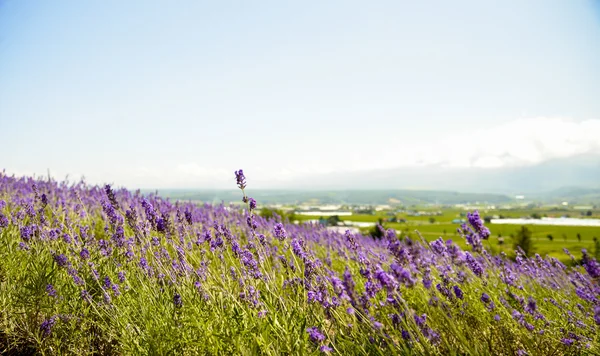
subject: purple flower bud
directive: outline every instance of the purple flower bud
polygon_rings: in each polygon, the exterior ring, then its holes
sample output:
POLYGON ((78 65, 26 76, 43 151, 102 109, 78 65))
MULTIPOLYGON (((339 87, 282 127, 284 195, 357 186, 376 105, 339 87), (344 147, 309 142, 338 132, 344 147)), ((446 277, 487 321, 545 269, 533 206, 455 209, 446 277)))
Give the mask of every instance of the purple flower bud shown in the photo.
POLYGON ((525 307, 525 311, 533 315, 535 312, 537 308, 537 305, 535 299, 534 299, 530 296, 528 300, 527 304, 525 307))
POLYGON ((257 205, 257 203, 255 199, 250 197, 249 200, 249 204, 250 210, 252 210, 256 209, 257 205))
POLYGON ((33 228, 30 226, 22 226, 20 230, 21 238, 26 242, 28 242, 30 240, 33 235, 33 228))
POLYGON ((61 267, 66 267, 69 263, 67 257, 63 254, 55 254, 54 257, 54 261, 61 267))
POLYGON ((320 332, 318 328, 314 327, 310 327, 306 330, 309 335, 309 338, 312 342, 317 343, 318 343, 325 340, 326 337, 320 332))
POLYGON ((414 317, 415 322, 419 327, 423 327, 426 321, 426 314, 422 314, 421 316, 415 314, 414 317))
POLYGON ((46 287, 46 293, 51 297, 56 297, 57 293, 53 286, 54 285, 48 284, 46 287))
POLYGON ((5 228, 9 225, 9 221, 7 217, 0 212, 0 228, 5 228))
POLYGON ((80 257, 84 260, 86 260, 90 258, 90 254, 88 250, 85 248, 83 248, 80 253, 80 257))
POLYGON ((452 287, 457 298, 462 300, 464 296, 463 297, 463 293, 459 286, 456 285, 452 287))
POLYGON ((319 350, 324 353, 328 353, 333 351, 333 349, 326 345, 321 345, 323 346, 320 346, 319 350))
POLYGON ((561 339, 561 343, 562 343, 567 346, 571 346, 574 342, 574 340, 569 338, 563 338, 561 339))
POLYGON ((181 308, 183 305, 183 303, 181 295, 177 293, 175 293, 173 298, 173 302, 176 308, 181 308))
POLYGON ((55 323, 56 319, 56 317, 54 316, 46 320, 41 324, 40 328, 44 337, 47 337, 51 335, 52 329, 55 323))
POLYGON ((482 302, 486 304, 490 302, 491 300, 491 298, 486 293, 482 293, 482 295, 480 299, 482 302))

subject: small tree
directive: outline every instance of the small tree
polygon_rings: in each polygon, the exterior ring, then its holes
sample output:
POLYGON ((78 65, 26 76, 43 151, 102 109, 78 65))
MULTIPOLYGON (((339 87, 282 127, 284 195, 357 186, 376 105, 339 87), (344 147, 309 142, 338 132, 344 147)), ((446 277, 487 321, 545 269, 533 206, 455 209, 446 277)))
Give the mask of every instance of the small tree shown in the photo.
POLYGON ((327 221, 327 225, 330 226, 338 226, 338 223, 342 221, 341 220, 338 215, 335 215, 328 217, 327 221))
POLYGON ((524 251, 525 255, 530 255, 533 251, 533 243, 532 234, 530 230, 525 226, 521 226, 521 229, 517 231, 514 240, 513 245, 516 250, 519 247, 524 251))
POLYGON ((592 216, 592 212, 590 209, 588 212, 587 210, 587 214, 588 218, 590 216, 592 216))
POLYGON ((562 236, 565 242, 567 241, 567 235, 563 233, 562 236))
POLYGON ((576 235, 579 242, 581 242, 581 234, 580 233, 576 233, 578 234, 576 235))
POLYGON ((548 234, 547 237, 549 241, 553 241, 553 236, 550 234, 548 234))
POLYGON ((429 220, 430 223, 433 224, 434 224, 436 220, 435 219, 434 217, 430 217, 429 220))

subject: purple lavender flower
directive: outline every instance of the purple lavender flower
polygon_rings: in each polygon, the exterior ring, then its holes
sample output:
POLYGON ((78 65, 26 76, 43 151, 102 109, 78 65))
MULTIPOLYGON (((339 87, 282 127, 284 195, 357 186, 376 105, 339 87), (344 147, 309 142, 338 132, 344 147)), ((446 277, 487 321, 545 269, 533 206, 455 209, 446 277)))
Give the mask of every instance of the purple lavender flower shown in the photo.
POLYGON ((104 187, 105 192, 108 198, 110 203, 114 208, 118 210, 120 208, 115 196, 115 195, 110 185, 108 184, 107 183, 104 187))
POLYGON ((46 207, 48 204, 48 199, 46 194, 44 192, 41 196, 41 202, 43 207, 46 207))
POLYGON ((60 267, 64 267, 68 266, 69 263, 67 257, 63 254, 55 254, 54 256, 54 260, 60 267))
POLYGON ((484 304, 490 303, 491 299, 488 294, 484 293, 482 293, 482 295, 480 299, 484 304))
POLYGON ((484 270, 480 263, 475 259, 471 253, 467 252, 465 252, 465 256, 467 264, 474 274, 480 277, 483 275, 484 270))
POLYGON ((425 325, 426 321, 426 314, 423 314, 420 316, 416 314, 414 316, 415 324, 416 322, 417 326, 422 327, 425 325))
POLYGON ((396 280, 390 275, 383 270, 380 266, 377 266, 375 273, 375 277, 381 284, 381 285, 389 291, 391 291, 397 288, 398 284, 396 280))
POLYGON ((113 205, 106 201, 101 202, 103 209, 110 222, 112 226, 116 225, 119 220, 119 216, 117 214, 113 205))
POLYGON ((574 340, 569 338, 562 338, 561 341, 561 343, 567 346, 571 346, 574 342, 574 340))
POLYGON ((238 187, 243 190, 246 186, 246 179, 245 177, 242 169, 235 171, 235 175, 236 181, 238 187))
POLYGON ((188 224, 191 225, 193 224, 193 219, 192 212, 186 209, 186 211, 184 213, 185 219, 188 224))
POLYGON ((430 289, 432 285, 432 281, 430 277, 429 279, 429 276, 425 276, 422 280, 423 284, 424 285, 426 289, 430 289))
POLYGON ((139 264, 142 269, 147 271, 149 270, 149 266, 147 261, 146 258, 142 257, 141 256, 139 264))
POLYGON ((276 238, 282 241, 287 237, 287 233, 282 223, 276 223, 274 227, 274 234, 276 238))
POLYGON ((156 223, 156 227, 157 231, 162 233, 166 233, 168 229, 168 220, 163 217, 162 217, 158 219, 156 223))
POLYGON ((320 346, 319 350, 321 351, 319 352, 328 353, 333 351, 333 349, 332 348, 326 345, 321 345, 323 346, 320 346))
POLYGON ((433 251, 438 254, 442 254, 446 251, 446 247, 444 242, 442 238, 439 238, 430 243, 430 246, 433 251))
POLYGON ((249 199, 249 206, 250 210, 255 210, 257 206, 257 203, 255 199, 251 197, 249 199))
POLYGON ((52 329, 55 324, 56 320, 55 316, 50 317, 52 318, 47 319, 41 324, 40 328, 44 337, 47 337, 51 335, 52 329))
POLYGON ((358 246, 356 242, 356 240, 350 230, 346 230, 344 235, 346 239, 350 244, 350 248, 355 251, 357 250, 358 246))
POLYGON ((600 265, 593 257, 589 256, 586 249, 582 249, 583 258, 582 259, 582 263, 585 269, 592 278, 600 278, 600 265))
POLYGON ((80 254, 81 259, 86 260, 90 258, 90 254, 88 250, 85 248, 83 248, 80 253, 79 256, 80 254))
POLYGON ((467 217, 471 226, 472 226, 482 239, 488 239, 490 235, 490 232, 488 228, 484 226, 483 220, 480 217, 479 213, 476 209, 473 213, 467 213, 467 217))
POLYGON ((9 221, 7 217, 3 214, 0 211, 0 228, 5 228, 9 225, 9 221))
POLYGON ((317 343, 318 343, 325 340, 326 337, 320 331, 317 327, 310 327, 306 330, 309 335, 309 338, 312 342, 317 343))
POLYGON ((87 290, 82 290, 80 294, 82 300, 87 301, 85 302, 90 302, 91 300, 91 296, 87 290))
POLYGON ((48 296, 52 297, 56 297, 57 293, 57 292, 53 286, 54 285, 48 284, 46 287, 46 292, 48 296))
POLYGON ((157 217, 156 211, 155 210, 153 206, 148 200, 144 199, 142 199, 141 204, 145 211, 147 219, 150 223, 154 225, 156 221, 157 217))
POLYGON ((462 300, 464 297, 463 293, 459 286, 458 285, 454 285, 456 286, 453 286, 453 290, 457 298, 462 300))
POLYGON ((119 285, 115 283, 111 285, 111 288, 113 291, 114 296, 118 296, 121 295, 119 285))
POLYGON ((21 238, 26 242, 28 242, 31 238, 33 235, 33 228, 30 226, 23 226, 22 228, 21 226, 20 232, 21 238))
POLYGON ((75 284, 78 285, 83 285, 84 283, 83 279, 79 276, 76 269, 71 267, 68 268, 68 273, 72 278, 75 284))
POLYGON ((173 302, 175 307, 177 308, 181 308, 183 305, 183 303, 181 295, 177 293, 175 293, 173 297, 173 302))
POLYGON ((530 296, 529 295, 528 301, 525 307, 525 311, 533 315, 535 312, 537 308, 537 304, 535 300, 530 296))
POLYGON ((108 289, 110 289, 112 285, 112 284, 111 280, 109 276, 105 276, 103 283, 105 288, 108 289))
POLYGON ((247 222, 248 227, 249 227, 254 230, 258 228, 255 218, 253 214, 249 216, 248 216, 246 220, 247 222))

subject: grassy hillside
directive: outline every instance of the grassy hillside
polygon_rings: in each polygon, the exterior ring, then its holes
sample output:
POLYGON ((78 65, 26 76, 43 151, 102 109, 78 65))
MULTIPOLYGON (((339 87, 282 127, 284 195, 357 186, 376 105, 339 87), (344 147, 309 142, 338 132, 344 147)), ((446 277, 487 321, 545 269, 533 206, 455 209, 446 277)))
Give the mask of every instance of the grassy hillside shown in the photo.
MULTIPOLYGON (((516 260, 490 254, 488 232, 477 215, 469 216, 470 227, 454 238, 459 244, 433 239, 435 224, 411 225, 422 229, 429 243, 413 235, 412 240, 388 230, 380 241, 358 234, 332 232, 319 226, 289 224, 255 215, 261 204, 241 191, 245 206, 203 205, 172 203, 160 197, 79 184, 72 186, 49 181, 0 177, 0 354, 255 354, 426 355, 571 355, 600 353, 599 264, 591 256, 579 254, 568 267, 553 258, 517 256, 516 260)), ((241 171, 236 173, 239 187, 247 186, 241 171)))

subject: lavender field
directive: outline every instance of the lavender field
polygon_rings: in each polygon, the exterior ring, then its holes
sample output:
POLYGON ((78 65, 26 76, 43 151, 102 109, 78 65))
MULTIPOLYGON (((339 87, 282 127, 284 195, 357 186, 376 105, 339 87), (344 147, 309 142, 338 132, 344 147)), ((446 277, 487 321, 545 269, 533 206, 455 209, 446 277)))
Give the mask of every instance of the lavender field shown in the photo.
POLYGON ((469 225, 462 225, 459 237, 467 240, 470 248, 465 252, 450 240, 411 240, 388 229, 381 241, 348 232, 340 234, 316 225, 293 225, 276 217, 267 221, 255 213, 261 204, 253 199, 241 169, 230 182, 239 186, 241 206, 199 206, 110 187, 0 175, 0 354, 296 354, 441 355, 458 354, 481 355, 563 355, 600 354, 600 264, 584 251, 573 251, 568 267, 555 259, 517 254, 516 260, 488 254, 484 245, 489 233, 476 211, 468 215, 469 225))

